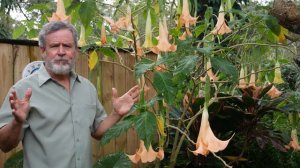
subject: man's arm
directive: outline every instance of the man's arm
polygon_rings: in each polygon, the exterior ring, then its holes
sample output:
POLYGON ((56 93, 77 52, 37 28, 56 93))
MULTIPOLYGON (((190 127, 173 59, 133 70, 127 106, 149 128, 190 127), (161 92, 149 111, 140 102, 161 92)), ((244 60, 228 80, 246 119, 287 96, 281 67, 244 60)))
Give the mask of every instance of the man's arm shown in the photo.
POLYGON ((4 152, 8 152, 12 149, 16 147, 19 143, 21 139, 21 136, 23 124, 26 120, 30 107, 29 103, 31 95, 32 95, 32 91, 29 87, 25 93, 24 99, 20 100, 18 98, 15 90, 13 90, 9 96, 9 101, 12 111, 13 119, 6 125, 0 128, 0 149, 4 152))
POLYGON ((99 125, 97 129, 92 135, 94 138, 99 140, 103 135, 106 131, 119 121, 123 116, 127 114, 133 105, 138 101, 139 97, 139 88, 138 86, 134 86, 126 93, 123 96, 119 97, 117 95, 117 91, 114 87, 112 90, 112 96, 113 108, 113 112, 104 119, 99 125))
POLYGON ((11 122, 1 128, 0 129, 0 149, 4 152, 8 152, 14 148, 18 145, 21 139, 22 124, 17 122, 14 118, 11 122))

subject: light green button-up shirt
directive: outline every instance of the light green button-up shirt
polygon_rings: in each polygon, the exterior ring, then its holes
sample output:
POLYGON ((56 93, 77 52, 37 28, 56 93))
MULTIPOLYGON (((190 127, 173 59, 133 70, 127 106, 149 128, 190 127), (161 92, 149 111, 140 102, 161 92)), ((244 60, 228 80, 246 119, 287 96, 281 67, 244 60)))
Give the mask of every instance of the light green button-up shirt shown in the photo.
MULTIPOLYGON (((96 129, 99 124, 106 116, 105 112, 97 97, 97 92, 94 86, 86 79, 72 72, 70 83, 70 93, 66 91, 62 85, 51 79, 51 78, 43 65, 36 73, 35 73, 17 82, 13 87, 16 91, 19 98, 23 98, 27 88, 32 88, 32 95, 30 101, 30 111, 26 122, 23 127, 22 141, 24 150, 24 168, 92 168, 91 133, 96 129)), ((0 127, 2 127, 13 119, 9 102, 9 93, 0 109, 0 127)))

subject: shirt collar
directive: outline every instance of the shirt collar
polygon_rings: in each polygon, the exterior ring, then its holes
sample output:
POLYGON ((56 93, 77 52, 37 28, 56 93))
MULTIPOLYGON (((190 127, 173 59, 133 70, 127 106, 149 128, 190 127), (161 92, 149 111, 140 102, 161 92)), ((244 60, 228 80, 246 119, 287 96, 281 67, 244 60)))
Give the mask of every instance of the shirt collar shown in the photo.
MULTIPOLYGON (((46 69, 44 65, 44 63, 43 63, 37 72, 38 76, 38 80, 40 88, 43 84, 44 84, 49 80, 51 80, 51 77, 46 69)), ((71 75, 71 81, 74 80, 79 81, 77 82, 81 82, 79 77, 78 74, 75 73, 73 69, 70 73, 71 75)))

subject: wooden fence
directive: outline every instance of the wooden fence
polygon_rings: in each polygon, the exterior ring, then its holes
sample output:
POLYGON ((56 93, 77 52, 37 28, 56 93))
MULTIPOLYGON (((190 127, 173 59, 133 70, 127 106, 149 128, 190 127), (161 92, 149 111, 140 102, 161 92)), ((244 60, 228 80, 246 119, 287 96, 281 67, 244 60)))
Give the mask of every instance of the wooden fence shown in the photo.
MULTIPOLYGON (((0 105, 1 105, 9 89, 14 83, 20 79, 24 67, 29 63, 36 60, 40 60, 39 49, 36 41, 0 41, 0 105)), ((114 60, 108 60, 103 57, 101 58, 106 60, 101 63, 99 70, 101 74, 101 97, 99 97, 104 107, 108 113, 112 110, 111 93, 111 88, 113 87, 117 88, 119 95, 123 94, 130 88, 136 84, 133 71, 129 70, 134 68, 135 58, 128 53, 119 50, 119 57, 114 60), (118 63, 121 58, 125 66, 122 66, 118 63)), ((93 140, 93 160, 94 162, 102 156, 118 151, 124 151, 130 154, 135 153, 139 142, 136 134, 134 130, 130 129, 130 130, 108 144, 104 146, 100 146, 98 141, 93 140)), ((80 54, 77 59, 76 66, 75 68, 77 73, 85 77, 89 77, 88 62, 88 56, 84 54, 80 54)), ((8 153, 4 153, 0 151, 0 168, 3 168, 3 164, 12 154, 23 148, 19 145, 16 149, 8 153)), ((98 80, 89 78, 94 83, 98 80)))

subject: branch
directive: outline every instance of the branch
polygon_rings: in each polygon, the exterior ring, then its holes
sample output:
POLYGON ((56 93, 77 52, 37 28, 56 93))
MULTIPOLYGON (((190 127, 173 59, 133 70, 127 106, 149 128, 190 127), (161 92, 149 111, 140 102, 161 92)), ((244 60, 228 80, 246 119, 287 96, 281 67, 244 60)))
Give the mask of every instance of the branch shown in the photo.
POLYGON ((218 156, 213 152, 212 153, 214 156, 215 157, 221 161, 225 166, 225 167, 232 168, 232 166, 228 165, 222 158, 218 156))

